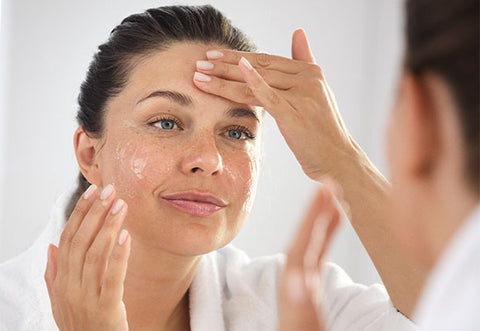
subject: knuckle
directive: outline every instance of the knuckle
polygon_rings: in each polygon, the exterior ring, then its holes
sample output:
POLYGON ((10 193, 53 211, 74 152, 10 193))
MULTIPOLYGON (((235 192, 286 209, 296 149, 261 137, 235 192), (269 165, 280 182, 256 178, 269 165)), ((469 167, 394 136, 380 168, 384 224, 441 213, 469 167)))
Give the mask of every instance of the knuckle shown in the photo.
POLYGON ((88 251, 85 257, 85 264, 90 266, 95 265, 101 260, 101 256, 98 252, 94 251, 88 251))
POLYGON ((264 78, 265 80, 265 77, 267 72, 268 71, 263 68, 259 68, 257 69, 256 70, 260 76, 264 78))
POLYGON ((323 71, 321 67, 315 64, 311 64, 310 67, 311 72, 312 72, 315 77, 323 79, 324 75, 323 71))
POLYGON ((256 98, 255 97, 255 96, 250 86, 249 85, 245 85, 243 95, 250 99, 256 98))
POLYGON ((270 90, 270 92, 268 94, 268 100, 270 105, 277 105, 281 102, 280 97, 274 90, 270 90))
POLYGON ((87 205, 86 204, 86 200, 82 198, 80 198, 77 204, 71 214, 69 218, 69 219, 80 218, 87 213, 88 209, 87 205))
POLYGON ((217 80, 217 90, 220 92, 224 92, 226 89, 226 81, 222 79, 218 79, 220 80, 217 80))
POLYGON ((226 64, 222 63, 218 63, 220 64, 215 64, 219 66, 218 68, 218 72, 220 76, 225 76, 229 74, 230 72, 230 66, 226 64))
POLYGON ((66 230, 63 231, 60 237, 60 242, 59 246, 63 247, 69 243, 70 243, 74 234, 70 231, 66 229, 66 230))
POLYGON ((270 65, 271 63, 271 59, 270 55, 269 55, 265 53, 258 53, 256 57, 256 61, 259 66, 266 67, 270 65))
POLYGON ((71 248, 74 249, 79 249, 83 247, 83 245, 84 239, 82 234, 81 233, 77 233, 73 238, 72 237, 70 241, 71 243, 71 248))

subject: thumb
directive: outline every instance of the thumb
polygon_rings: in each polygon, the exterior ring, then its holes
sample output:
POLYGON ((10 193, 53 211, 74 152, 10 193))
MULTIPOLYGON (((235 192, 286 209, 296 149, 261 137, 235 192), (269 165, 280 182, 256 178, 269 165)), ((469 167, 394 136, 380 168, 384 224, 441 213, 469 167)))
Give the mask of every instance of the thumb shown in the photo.
POLYGON ((54 299, 53 294, 53 284, 56 278, 57 270, 57 247, 51 243, 48 248, 48 258, 47 265, 45 273, 45 279, 50 298, 51 298, 52 301, 54 299))
POLYGON ((292 38, 292 59, 312 63, 316 63, 312 52, 305 32, 302 28, 299 28, 294 31, 292 38))

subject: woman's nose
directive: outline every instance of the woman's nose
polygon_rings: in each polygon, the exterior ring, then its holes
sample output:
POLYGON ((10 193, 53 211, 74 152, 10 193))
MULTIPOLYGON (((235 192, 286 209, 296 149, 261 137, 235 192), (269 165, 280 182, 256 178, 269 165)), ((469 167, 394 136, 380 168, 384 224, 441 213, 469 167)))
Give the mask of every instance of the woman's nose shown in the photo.
POLYGON ((208 137, 200 138, 198 137, 193 140, 195 140, 185 152, 182 164, 182 170, 186 175, 194 174, 206 176, 219 174, 223 169, 223 162, 222 157, 217 147, 214 137, 208 137))

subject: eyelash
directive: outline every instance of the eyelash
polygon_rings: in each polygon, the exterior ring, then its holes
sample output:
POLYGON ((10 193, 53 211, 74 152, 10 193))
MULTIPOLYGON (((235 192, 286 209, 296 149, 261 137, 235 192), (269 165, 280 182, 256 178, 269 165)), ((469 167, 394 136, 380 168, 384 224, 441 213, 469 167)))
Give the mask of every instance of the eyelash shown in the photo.
MULTIPOLYGON (((164 129, 163 129, 154 125, 154 124, 159 122, 162 121, 170 121, 174 122, 178 129, 183 129, 183 124, 181 121, 174 117, 165 115, 161 115, 159 116, 154 118, 148 122, 148 125, 152 126, 154 129, 164 131, 169 131, 164 129)), ((237 140, 254 140, 256 137, 256 135, 252 134, 250 130, 244 126, 239 125, 235 125, 235 126, 230 127, 225 130, 225 133, 228 134, 228 132, 234 130, 239 131, 246 137, 243 139, 236 139, 232 138, 232 139, 237 140)))
POLYGON ((236 125, 226 129, 226 133, 233 130, 239 131, 243 134, 244 134, 246 138, 244 139, 237 139, 240 140, 251 140, 255 139, 256 136, 251 133, 249 129, 245 127, 240 125, 236 125))
POLYGON ((156 117, 147 123, 155 129, 161 130, 164 131, 168 131, 166 130, 161 128, 154 125, 154 124, 159 122, 162 121, 171 121, 175 123, 179 129, 183 129, 183 123, 179 120, 177 118, 165 115, 161 115, 157 117, 156 117))

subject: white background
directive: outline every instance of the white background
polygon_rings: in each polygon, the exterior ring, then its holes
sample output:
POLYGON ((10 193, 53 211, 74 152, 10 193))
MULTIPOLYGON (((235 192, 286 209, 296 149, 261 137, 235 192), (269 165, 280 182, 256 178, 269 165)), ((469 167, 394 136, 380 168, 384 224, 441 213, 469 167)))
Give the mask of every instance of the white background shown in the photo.
MULTIPOLYGON (((72 136, 75 128, 76 98, 88 65, 97 46, 106 39, 111 29, 128 15, 151 7, 179 3, 174 1, 120 0, 73 1, 59 0, 3 0, 1 6, 0 51, 0 262, 16 255, 29 246, 48 221, 50 209, 56 198, 72 184, 78 172, 73 152, 72 136)), ((402 2, 398 0, 298 0, 294 1, 258 0, 226 1, 215 0, 208 2, 221 10, 239 27, 255 40, 262 51, 290 57, 291 32, 301 26, 307 31, 316 58, 335 93, 342 114, 349 130, 382 172, 386 171, 383 155, 384 125, 393 100, 402 52, 402 2)), ((255 205, 249 220, 235 243, 253 256, 276 253, 285 249, 307 204, 314 185, 302 172, 271 119, 265 123, 265 159, 255 205)), ((349 223, 344 223, 330 253, 330 259, 341 265, 354 280, 368 284, 378 282, 379 278, 349 223)), ((205 1, 191 1, 187 4, 205 4, 205 1)))

